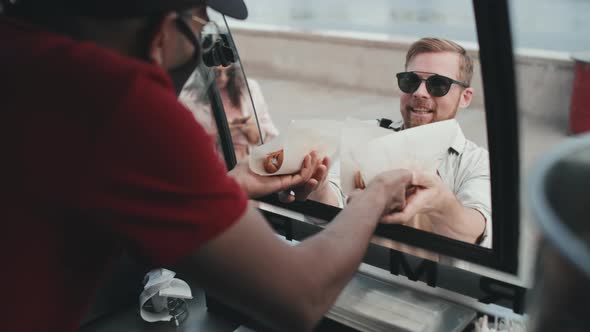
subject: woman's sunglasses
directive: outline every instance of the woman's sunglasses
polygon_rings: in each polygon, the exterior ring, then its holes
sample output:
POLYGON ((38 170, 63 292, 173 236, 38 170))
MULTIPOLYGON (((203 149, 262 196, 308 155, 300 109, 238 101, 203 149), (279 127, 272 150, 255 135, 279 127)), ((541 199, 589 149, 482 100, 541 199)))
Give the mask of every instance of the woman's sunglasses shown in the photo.
POLYGON ((426 88, 429 94, 434 97, 441 97, 446 95, 449 91, 453 83, 454 83, 466 88, 470 86, 467 83, 461 82, 442 75, 427 73, 425 74, 433 74, 426 79, 422 78, 415 72, 402 72, 396 74, 398 85, 401 91, 405 93, 414 93, 419 87, 422 81, 425 81, 426 88))

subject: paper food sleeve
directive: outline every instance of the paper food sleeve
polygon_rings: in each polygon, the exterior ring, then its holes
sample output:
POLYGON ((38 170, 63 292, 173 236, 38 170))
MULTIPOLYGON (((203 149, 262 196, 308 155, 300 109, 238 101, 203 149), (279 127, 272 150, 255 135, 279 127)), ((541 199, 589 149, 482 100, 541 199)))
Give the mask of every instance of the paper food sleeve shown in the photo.
POLYGON ((354 184, 354 173, 362 168, 360 164, 352 154, 354 150, 361 149, 368 144, 368 142, 374 139, 391 134, 391 130, 376 126, 376 122, 367 122, 352 118, 348 118, 344 121, 340 143, 340 183, 343 193, 348 194, 355 189, 354 184))
MULTIPOLYGON (((448 120, 395 132, 388 130, 386 135, 371 134, 358 129, 360 125, 346 122, 342 133, 353 131, 355 135, 354 140, 343 137, 342 150, 347 155, 343 155, 341 175, 342 187, 345 194, 349 194, 354 189, 354 171, 360 171, 364 181, 368 184, 374 177, 383 172, 396 169, 408 169, 424 171, 430 173, 436 173, 437 169, 456 136, 458 123, 454 120, 448 120)), ((373 132, 378 128, 373 127, 373 132)))
POLYGON ((326 120, 311 120, 304 120, 292 121, 287 129, 285 134, 278 137, 266 144, 253 148, 250 155, 249 164, 251 170, 255 173, 263 176, 280 175, 297 173, 301 168, 305 156, 315 150, 320 157, 327 156, 332 160, 338 151, 339 143, 339 138, 342 126, 341 122, 326 120), (283 149, 283 163, 277 172, 269 173, 264 169, 263 162, 266 157, 269 153, 283 149))

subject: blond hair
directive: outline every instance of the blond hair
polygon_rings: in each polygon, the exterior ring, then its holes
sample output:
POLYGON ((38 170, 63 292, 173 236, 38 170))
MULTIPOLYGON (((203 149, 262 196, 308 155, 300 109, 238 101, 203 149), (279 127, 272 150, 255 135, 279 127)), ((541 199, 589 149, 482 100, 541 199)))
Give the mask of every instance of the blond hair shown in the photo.
POLYGON ((473 74, 473 61, 464 48, 455 42, 446 39, 438 38, 422 38, 412 44, 406 55, 406 68, 413 58, 420 54, 427 53, 433 53, 446 52, 455 53, 460 55, 459 77, 458 79, 470 85, 473 74))

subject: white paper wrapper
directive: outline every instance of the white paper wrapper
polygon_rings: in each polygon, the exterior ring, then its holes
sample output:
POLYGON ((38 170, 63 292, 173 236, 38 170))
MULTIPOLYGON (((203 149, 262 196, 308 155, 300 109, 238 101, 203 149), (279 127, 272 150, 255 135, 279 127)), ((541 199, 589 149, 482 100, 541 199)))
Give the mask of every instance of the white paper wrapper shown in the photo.
POLYGON ((172 320, 173 316, 168 312, 167 305, 167 297, 187 299, 192 299, 192 293, 189 285, 184 281, 180 279, 174 278, 175 272, 163 268, 159 268, 149 271, 146 275, 147 281, 142 292, 139 297, 140 316, 147 322, 168 321, 172 320), (154 312, 146 311, 144 306, 151 298, 154 312))
POLYGON ((342 130, 342 147, 341 183, 344 194, 349 194, 354 188, 354 172, 360 170, 363 178, 366 183, 370 182, 376 175, 385 171, 402 168, 419 170, 427 172, 434 173, 447 153, 449 148, 456 136, 458 123, 454 120, 442 121, 396 132, 354 119, 347 119, 342 130))
POLYGON ((284 135, 278 137, 266 144, 253 148, 250 155, 249 162, 249 167, 254 173, 265 176, 275 175, 290 174, 298 172, 301 168, 304 157, 314 150, 322 157, 327 156, 332 160, 338 151, 339 145, 339 139, 342 126, 341 122, 329 120, 311 120, 299 120, 291 122, 284 135), (274 173, 269 173, 265 171, 263 164, 264 159, 269 153, 283 149, 283 153, 284 157, 282 165, 278 171, 274 173))
POLYGON ((375 121, 367 122, 351 118, 347 118, 343 124, 340 146, 340 183, 343 193, 348 194, 355 189, 354 184, 354 172, 361 170, 360 164, 353 157, 352 152, 367 145, 370 140, 384 136, 390 135, 392 131, 384 128, 378 127, 375 121))

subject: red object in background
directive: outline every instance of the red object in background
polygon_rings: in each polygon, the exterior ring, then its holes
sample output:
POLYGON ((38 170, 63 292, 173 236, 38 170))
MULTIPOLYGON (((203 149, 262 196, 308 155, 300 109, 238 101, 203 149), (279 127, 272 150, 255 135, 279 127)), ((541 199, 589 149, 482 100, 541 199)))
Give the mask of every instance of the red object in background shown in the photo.
POLYGON ((573 134, 578 134, 584 132, 590 132, 590 53, 579 56, 574 56, 575 64, 575 75, 571 100, 570 113, 570 128, 573 134))

